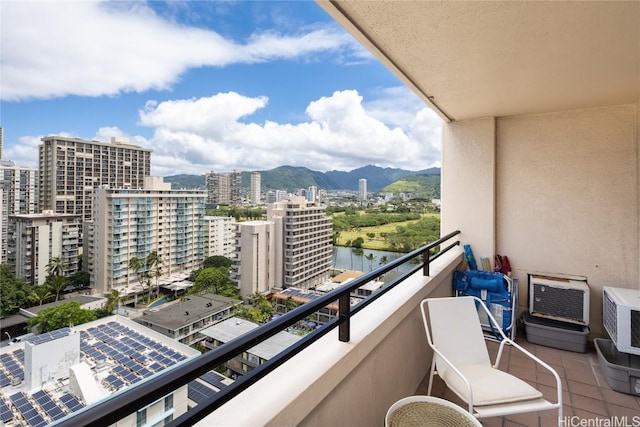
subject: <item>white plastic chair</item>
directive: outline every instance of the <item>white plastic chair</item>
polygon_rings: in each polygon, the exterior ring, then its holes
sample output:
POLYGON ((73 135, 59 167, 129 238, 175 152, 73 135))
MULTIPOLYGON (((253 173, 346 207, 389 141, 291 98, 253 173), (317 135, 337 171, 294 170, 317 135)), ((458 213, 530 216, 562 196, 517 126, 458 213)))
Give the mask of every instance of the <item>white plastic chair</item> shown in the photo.
POLYGON ((440 376, 446 385, 468 405, 468 411, 478 419, 513 414, 558 409, 558 425, 562 425, 562 389, 560 377, 553 368, 506 336, 484 303, 478 298, 470 296, 463 297, 433 298, 423 300, 420 305, 428 343, 434 352, 431 367, 427 395, 431 394, 434 374, 440 376), (544 399, 541 392, 517 377, 498 369, 503 350, 505 344, 509 344, 552 374, 556 382, 557 398, 555 403, 544 399), (479 318, 477 307, 482 307, 497 331, 502 337, 495 362, 491 363, 479 318))
POLYGON ((458 405, 443 399, 431 396, 417 395, 403 398, 394 403, 388 410, 385 417, 385 427, 395 427, 405 421, 407 425, 414 425, 418 424, 426 426, 442 426, 446 425, 471 426, 482 427, 482 424, 475 418, 458 405), (402 411, 404 407, 416 403, 423 406, 417 410, 410 409, 411 414, 402 414, 394 419, 394 413, 398 410, 402 411))

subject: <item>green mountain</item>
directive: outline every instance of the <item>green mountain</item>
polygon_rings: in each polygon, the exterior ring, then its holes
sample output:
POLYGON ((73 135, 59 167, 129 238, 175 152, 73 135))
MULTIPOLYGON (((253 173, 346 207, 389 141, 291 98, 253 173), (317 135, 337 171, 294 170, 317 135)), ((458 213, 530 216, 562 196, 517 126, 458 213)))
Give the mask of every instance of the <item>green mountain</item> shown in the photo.
POLYGON ((402 193, 400 192, 417 194, 417 197, 428 199, 440 199, 440 188, 441 178, 439 174, 437 175, 420 175, 408 176, 388 185, 381 190, 383 192, 402 193))
MULTIPOLYGON (((261 182, 263 190, 275 190, 279 189, 292 191, 316 185, 319 189, 334 190, 347 190, 358 191, 359 179, 367 179, 367 191, 372 192, 379 192, 395 182, 405 180, 410 177, 421 176, 426 185, 434 186, 437 178, 437 194, 439 198, 439 186, 440 168, 434 168, 418 171, 411 171, 394 168, 382 168, 377 166, 370 165, 347 172, 343 171, 332 171, 324 172, 314 171, 304 167, 284 166, 261 172, 261 182)), ((189 175, 183 174, 164 177, 165 182, 171 182, 173 188, 204 188, 204 175, 189 175)), ((243 187, 248 188, 250 184, 250 178, 251 172, 242 172, 243 187)), ((429 190, 411 191, 418 193, 432 194, 435 190, 429 190)))

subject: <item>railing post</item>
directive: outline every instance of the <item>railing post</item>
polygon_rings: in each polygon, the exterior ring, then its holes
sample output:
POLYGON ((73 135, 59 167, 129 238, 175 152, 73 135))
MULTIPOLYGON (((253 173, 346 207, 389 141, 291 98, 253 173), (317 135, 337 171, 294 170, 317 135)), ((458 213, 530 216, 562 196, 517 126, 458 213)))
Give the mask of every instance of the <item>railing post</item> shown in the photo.
POLYGON ((422 255, 423 259, 423 276, 429 276, 430 274, 430 263, 429 250, 425 250, 422 255))
POLYGON ((338 316, 345 320, 339 324, 339 341, 344 342, 349 342, 350 338, 350 294, 346 294, 339 297, 338 316))

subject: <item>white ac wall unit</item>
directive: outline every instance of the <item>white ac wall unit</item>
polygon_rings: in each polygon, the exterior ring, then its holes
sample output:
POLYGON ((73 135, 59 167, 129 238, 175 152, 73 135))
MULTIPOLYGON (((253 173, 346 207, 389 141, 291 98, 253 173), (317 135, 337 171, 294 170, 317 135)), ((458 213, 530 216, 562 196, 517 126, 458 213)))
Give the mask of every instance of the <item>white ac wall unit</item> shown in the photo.
POLYGON ((589 287, 586 280, 577 280, 536 275, 529 275, 529 311, 531 315, 541 317, 588 326, 589 324, 589 306, 590 296, 589 287))
POLYGON ((619 352, 640 355, 640 290, 612 287, 603 287, 603 324, 605 329, 619 352))

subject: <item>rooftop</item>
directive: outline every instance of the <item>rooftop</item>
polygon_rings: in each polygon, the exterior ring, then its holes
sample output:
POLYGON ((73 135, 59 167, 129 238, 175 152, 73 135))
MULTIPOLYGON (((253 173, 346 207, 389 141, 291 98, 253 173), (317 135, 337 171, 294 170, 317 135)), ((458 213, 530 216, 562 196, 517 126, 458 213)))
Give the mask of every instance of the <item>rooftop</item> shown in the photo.
POLYGON ((242 301, 213 294, 199 295, 192 294, 173 302, 149 309, 143 312, 143 316, 138 320, 158 325, 174 330, 178 329, 188 324, 195 322, 204 317, 209 316, 214 313, 224 310, 241 303, 242 301))

